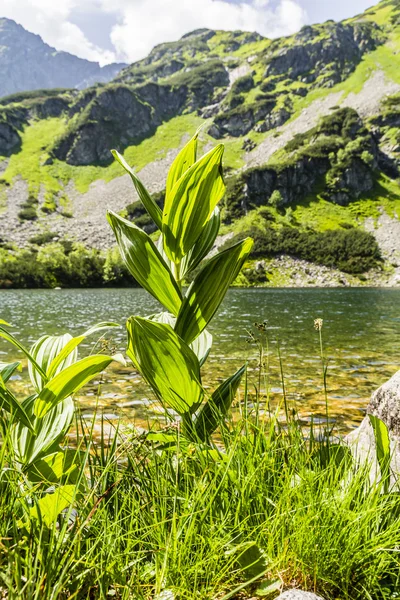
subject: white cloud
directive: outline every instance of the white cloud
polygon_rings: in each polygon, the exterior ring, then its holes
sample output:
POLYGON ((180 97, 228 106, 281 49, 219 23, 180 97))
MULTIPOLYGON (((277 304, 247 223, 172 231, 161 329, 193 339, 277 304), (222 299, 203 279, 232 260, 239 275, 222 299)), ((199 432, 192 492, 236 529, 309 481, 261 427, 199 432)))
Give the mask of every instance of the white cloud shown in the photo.
MULTIPOLYGON (((279 0, 275 8, 271 7, 270 0, 236 0, 232 3, 225 0, 31 0, 0 0, 0 16, 7 17, 15 20, 29 30, 42 36, 45 42, 58 49, 67 51, 86 59, 98 61, 103 64, 117 60, 132 62, 145 56, 156 45, 162 42, 175 40, 191 30, 204 27, 213 29, 257 31, 263 35, 273 37, 294 33, 305 23, 306 15, 297 0, 279 0), (94 15, 97 10, 110 15, 110 37, 116 52, 103 49, 92 43, 85 34, 74 22, 74 11, 82 13, 86 10, 94 15), (111 26, 117 21, 117 25, 111 26)), ((93 28, 97 27, 94 16, 93 28)))
POLYGON ((202 0, 198 2, 190 0, 123 0, 102 0, 103 7, 108 10, 118 10, 123 20, 112 29, 111 38, 118 53, 132 61, 143 57, 157 44, 164 41, 173 41, 192 30, 204 27, 215 29, 256 31, 266 36, 273 37, 294 33, 305 23, 306 14, 296 0, 280 0, 276 8, 272 9, 268 0, 252 0, 245 2, 228 3, 222 0, 202 0))

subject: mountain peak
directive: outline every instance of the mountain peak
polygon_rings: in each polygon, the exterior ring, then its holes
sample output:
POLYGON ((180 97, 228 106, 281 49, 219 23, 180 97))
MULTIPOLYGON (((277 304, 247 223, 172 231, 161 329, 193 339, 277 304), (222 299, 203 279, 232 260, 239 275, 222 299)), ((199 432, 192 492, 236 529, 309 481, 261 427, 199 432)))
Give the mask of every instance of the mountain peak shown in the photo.
POLYGON ((100 67, 99 63, 80 58, 67 52, 59 51, 45 43, 40 36, 29 31, 14 20, 2 17, 0 21, 0 97, 23 91, 42 89, 61 88, 77 88, 81 89, 97 83, 106 83, 113 79, 125 65, 124 63, 106 65, 105 67, 100 67))

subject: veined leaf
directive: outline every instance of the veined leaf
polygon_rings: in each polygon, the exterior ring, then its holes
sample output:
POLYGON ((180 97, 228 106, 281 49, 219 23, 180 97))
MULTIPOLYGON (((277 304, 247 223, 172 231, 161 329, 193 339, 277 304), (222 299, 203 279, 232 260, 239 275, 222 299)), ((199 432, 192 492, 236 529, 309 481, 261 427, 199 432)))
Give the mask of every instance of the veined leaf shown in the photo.
POLYGON ((203 441, 207 441, 210 436, 217 428, 228 411, 236 395, 239 386, 247 365, 244 365, 233 375, 222 383, 214 392, 206 404, 202 406, 194 422, 194 428, 198 438, 203 441))
POLYGON ((46 374, 28 350, 11 334, 1 325, 3 324, 9 326, 6 322, 0 319, 0 336, 8 341, 24 353, 28 360, 33 365, 43 378, 43 379, 47 380, 46 374))
POLYGON ((81 459, 81 452, 71 449, 66 449, 68 450, 55 452, 35 461, 29 468, 27 472, 27 476, 31 482, 45 482, 49 484, 53 484, 57 483, 62 479, 66 479, 71 483, 75 483, 78 466, 81 459))
POLYGON ((198 136, 201 128, 198 128, 195 134, 179 153, 173 162, 169 170, 166 183, 166 197, 170 192, 175 184, 187 170, 189 168, 196 162, 197 144, 198 136))
POLYGON ((378 463, 380 467, 382 480, 384 484, 386 494, 388 491, 390 480, 390 474, 391 454, 389 433, 386 424, 379 418, 369 413, 369 419, 373 428, 376 446, 376 455, 378 463))
POLYGON ((162 211, 146 189, 144 185, 136 175, 133 170, 128 164, 122 155, 116 150, 110 150, 114 157, 129 174, 131 178, 137 193, 144 207, 159 229, 162 229, 162 211))
POLYGON ((46 526, 49 527, 57 520, 58 515, 72 504, 75 496, 76 486, 72 485, 65 485, 56 489, 54 493, 45 495, 45 496, 39 499, 35 506, 30 509, 30 515, 31 519, 41 519, 46 526))
POLYGON ((81 335, 71 339, 68 342, 59 353, 51 362, 47 369, 46 369, 48 377, 51 378, 66 366, 64 362, 71 353, 76 348, 89 336, 100 331, 120 326, 116 323, 112 322, 102 322, 91 327, 91 328, 81 335))
POLYGON ((20 371, 22 370, 22 366, 20 362, 15 362, 13 363, 0 363, 0 377, 3 381, 5 384, 8 381, 17 369, 20 371))
POLYGON ((249 541, 241 544, 238 548, 239 552, 238 561, 244 576, 248 579, 252 579, 257 577, 261 577, 267 570, 268 562, 264 551, 254 542, 249 541))
POLYGON ((207 359, 211 349, 213 341, 213 337, 211 333, 205 328, 200 335, 192 342, 191 341, 190 347, 193 351, 197 357, 201 368, 207 359))
POLYGON ((19 421, 24 424, 26 428, 33 432, 34 430, 33 425, 26 412, 23 405, 18 402, 18 401, 12 393, 6 386, 2 378, 0 376, 0 409, 4 410, 10 414, 15 418, 17 422, 19 421))
POLYGON ((198 265, 207 255, 212 248, 219 231, 220 223, 220 212, 218 207, 216 207, 211 217, 205 226, 201 234, 196 242, 187 255, 184 256, 182 260, 180 270, 181 278, 195 269, 198 265))
POLYGON ((132 317, 127 321, 128 341, 128 347, 127 354, 149 384, 160 401, 166 406, 182 414, 194 411, 202 401, 203 391, 200 381, 200 370, 198 360, 194 353, 182 339, 178 337, 170 325, 156 322, 144 318, 132 317))
MULTIPOLYGON (((69 333, 59 336, 54 336, 44 335, 31 346, 30 352, 36 362, 41 368, 45 374, 45 378, 37 369, 34 364, 28 362, 28 370, 31 381, 37 393, 39 393, 46 383, 50 376, 46 373, 50 365, 55 358, 69 342, 73 339, 69 333)), ((68 362, 67 359, 63 365, 63 367, 67 366, 77 359, 77 353, 75 352, 70 355, 68 362)))
POLYGON ((34 414, 41 418, 45 416, 50 409, 66 398, 72 395, 78 391, 89 381, 96 375, 102 372, 110 363, 119 358, 105 355, 92 355, 78 361, 64 369, 48 382, 43 388, 35 401, 34 408, 34 414))
POLYGON ((182 301, 181 292, 171 272, 150 237, 142 230, 113 212, 109 211, 107 215, 108 220, 113 230, 123 259, 131 273, 141 286, 152 295, 172 313, 177 315, 182 301))
POLYGON ((175 330, 187 343, 191 343, 205 328, 215 313, 224 298, 229 287, 236 278, 252 248, 253 242, 252 238, 247 238, 213 257, 203 268, 192 283, 187 291, 177 318, 175 330))
MULTIPOLYGON (((190 347, 198 358, 200 367, 203 365, 207 358, 211 349, 213 340, 213 336, 205 329, 190 345, 190 347)), ((174 329, 176 322, 176 318, 170 313, 166 312, 162 312, 146 317, 150 320, 160 323, 164 323, 168 324, 174 329)))
POLYGON ((47 412, 43 418, 38 422, 34 414, 34 406, 37 394, 24 400, 23 407, 29 418, 37 429, 36 435, 30 431, 21 423, 15 424, 11 431, 11 437, 15 453, 18 461, 23 465, 28 465, 52 451, 52 449, 60 443, 67 433, 73 419, 74 413, 74 404, 71 397, 65 399, 57 404, 47 412))
POLYGON ((222 175, 222 157, 224 148, 221 143, 205 155, 187 170, 174 186, 166 198, 163 215, 163 225, 164 247, 167 254, 171 260, 177 263, 188 253, 198 239, 215 208, 225 192, 225 186, 222 175))

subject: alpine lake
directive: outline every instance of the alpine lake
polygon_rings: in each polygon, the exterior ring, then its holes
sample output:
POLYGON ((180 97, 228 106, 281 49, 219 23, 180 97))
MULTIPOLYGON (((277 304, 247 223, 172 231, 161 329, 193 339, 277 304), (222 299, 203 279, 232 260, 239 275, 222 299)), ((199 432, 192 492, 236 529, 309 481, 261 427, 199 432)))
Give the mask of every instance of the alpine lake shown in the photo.
MULTIPOLYGON (((247 384, 251 399, 261 382, 260 415, 283 405, 284 395, 290 410, 297 411, 306 428, 311 422, 323 424, 326 420, 326 404, 320 344, 320 332, 314 328, 314 319, 323 319, 322 331, 323 351, 327 365, 326 382, 329 417, 337 431, 348 431, 362 421, 371 393, 392 376, 400 367, 400 289, 345 288, 341 289, 242 289, 232 288, 209 327, 214 339, 209 357, 202 369, 202 379, 205 388, 210 391, 248 360, 247 384), (258 346, 249 335, 250 331, 264 345, 263 372, 260 379, 260 359, 258 346), (253 326, 257 323, 265 323, 265 334, 253 326)), ((130 315, 147 315, 161 311, 156 301, 142 289, 0 290, 0 318, 11 324, 10 331, 24 344, 29 346, 44 334, 58 335, 68 332, 76 336, 101 321, 114 321, 121 324, 121 328, 108 330, 100 342, 95 335, 80 346, 80 356, 99 351, 106 346, 108 351, 124 353, 126 346, 125 322, 130 315)), ((151 391, 131 364, 124 367, 115 362, 102 376, 89 383, 75 399, 81 416, 99 432, 101 419, 112 429, 120 422, 144 429, 155 420, 164 421, 163 411, 151 391)), ((22 361, 23 370, 13 377, 12 387, 19 400, 31 393, 25 358, 12 346, 0 338, 0 362, 22 361)), ((233 410, 244 410, 239 398, 233 410)))

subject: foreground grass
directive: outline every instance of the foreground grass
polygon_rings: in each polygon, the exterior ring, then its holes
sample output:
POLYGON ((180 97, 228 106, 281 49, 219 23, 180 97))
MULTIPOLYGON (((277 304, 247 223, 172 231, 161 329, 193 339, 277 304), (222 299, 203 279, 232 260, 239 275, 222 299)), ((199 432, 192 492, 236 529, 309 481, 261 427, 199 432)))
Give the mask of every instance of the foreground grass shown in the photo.
POLYGON ((328 599, 395 598, 400 586, 399 563, 400 530, 398 523, 400 500, 396 494, 382 495, 379 485, 371 485, 365 472, 356 470, 353 464, 332 447, 305 438, 294 420, 287 429, 282 429, 274 417, 263 420, 249 405, 238 421, 229 420, 221 429, 220 442, 211 449, 185 442, 176 428, 174 442, 164 434, 116 435, 110 446, 105 432, 101 444, 92 447, 90 431, 80 438, 80 451, 85 451, 80 472, 73 477, 80 484, 71 508, 48 527, 39 519, 24 516, 39 498, 34 486, 29 488, 17 473, 7 470, 6 443, 2 449, 2 493, 0 497, 0 585, 12 599, 119 598, 220 599, 268 596, 268 591, 297 586, 323 594, 328 599))

